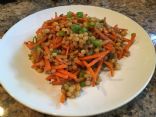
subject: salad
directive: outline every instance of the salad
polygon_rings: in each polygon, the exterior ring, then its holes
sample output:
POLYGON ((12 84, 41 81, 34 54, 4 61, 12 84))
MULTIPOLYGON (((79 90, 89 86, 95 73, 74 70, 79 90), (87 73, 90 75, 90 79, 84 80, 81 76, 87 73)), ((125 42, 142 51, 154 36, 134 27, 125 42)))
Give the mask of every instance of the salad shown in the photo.
POLYGON ((106 18, 100 19, 95 17, 91 17, 86 14, 82 12, 75 13, 70 11, 66 14, 62 14, 58 16, 55 12, 55 17, 48 20, 44 22, 42 26, 36 31, 36 34, 31 41, 28 41, 24 43, 30 50, 29 59, 33 62, 31 67, 40 73, 46 73, 47 75, 46 80, 53 85, 61 85, 61 91, 60 102, 63 103, 65 102, 67 98, 75 98, 79 96, 81 91, 84 87, 91 86, 95 86, 99 84, 101 80, 99 76, 101 71, 109 71, 111 76, 114 76, 114 71, 120 69, 120 64, 118 64, 118 60, 119 60, 130 55, 129 49, 135 40, 136 34, 132 32, 130 39, 126 38, 128 30, 127 29, 119 28, 118 25, 112 26, 106 23, 106 18))

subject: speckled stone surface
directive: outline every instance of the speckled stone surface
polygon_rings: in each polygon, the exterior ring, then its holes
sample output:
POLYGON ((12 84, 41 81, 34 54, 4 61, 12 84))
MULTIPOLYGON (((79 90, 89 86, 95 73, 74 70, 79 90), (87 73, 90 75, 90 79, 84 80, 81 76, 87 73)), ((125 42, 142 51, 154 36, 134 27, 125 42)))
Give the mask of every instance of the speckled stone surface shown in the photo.
MULTIPOLYGON (((144 28, 149 34, 151 33, 156 34, 156 0, 91 0, 90 4, 85 2, 77 3, 71 3, 74 4, 86 4, 90 5, 103 7, 111 9, 119 12, 133 19, 134 20, 144 28)), ((14 24, 20 20, 28 15, 40 10, 47 8, 63 5, 67 5, 68 3, 64 0, 58 0, 58 2, 57 2, 50 0, 17 0, 17 2, 4 5, 0 5, 0 37, 14 24)), ((152 79, 148 85, 141 94, 127 104, 117 109, 107 113, 99 115, 96 116, 99 117, 156 117, 156 69, 155 72, 152 78, 152 79)), ((3 107, 5 111, 3 117, 51 117, 48 115, 42 114, 38 112, 32 110, 19 103, 15 100, 4 90, 2 86, 0 86, 0 107, 3 107)))

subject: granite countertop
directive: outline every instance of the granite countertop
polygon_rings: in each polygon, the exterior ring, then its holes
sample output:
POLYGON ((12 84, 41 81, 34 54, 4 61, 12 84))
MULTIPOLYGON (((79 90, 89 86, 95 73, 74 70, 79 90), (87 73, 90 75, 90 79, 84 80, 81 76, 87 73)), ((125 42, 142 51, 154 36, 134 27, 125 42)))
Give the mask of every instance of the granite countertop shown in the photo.
MULTIPOLYGON (((84 4, 98 6, 108 8, 119 12, 131 18, 139 24, 150 34, 156 34, 156 1, 154 0, 91 0, 90 4, 85 2, 77 3, 71 3, 74 4, 84 4)), ((11 3, 4 5, 0 5, 0 37, 2 37, 5 32, 14 24, 20 20, 28 15, 40 10, 52 7, 63 5, 67 5, 68 3, 64 0, 58 0, 58 2, 57 2, 53 0, 17 0, 17 2, 11 3)), ((156 69, 155 72, 150 82, 141 94, 140 93, 137 97, 127 104, 113 111, 104 114, 98 115, 96 116, 99 117, 156 117, 156 69)), ((4 113, 3 117, 51 117, 48 115, 42 114, 38 112, 32 110, 26 107, 15 100, 5 91, 1 85, 0 86, 0 109, 1 107, 4 109, 4 113)))

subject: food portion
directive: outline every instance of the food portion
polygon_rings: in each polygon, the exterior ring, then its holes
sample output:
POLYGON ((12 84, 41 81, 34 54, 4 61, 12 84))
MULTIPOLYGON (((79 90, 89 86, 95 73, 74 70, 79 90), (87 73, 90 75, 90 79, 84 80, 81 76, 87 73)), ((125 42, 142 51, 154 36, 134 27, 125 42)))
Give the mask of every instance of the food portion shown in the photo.
POLYGON ((128 57, 130 54, 129 49, 135 40, 136 34, 132 32, 130 39, 126 39, 127 31, 129 30, 120 28, 117 26, 119 25, 111 26, 106 22, 106 18, 102 19, 99 19, 95 17, 91 17, 86 14, 79 12, 75 13, 70 11, 65 15, 62 14, 58 16, 56 12, 55 18, 45 21, 41 27, 36 32, 36 36, 33 37, 32 41, 25 42, 25 44, 30 50, 29 58, 32 62, 32 68, 36 70, 37 72, 42 73, 44 72, 49 76, 45 79, 54 85, 61 85, 61 90, 62 94, 60 98, 60 102, 64 103, 67 98, 74 98, 80 95, 82 88, 88 86, 94 86, 99 84, 101 80, 99 75, 102 70, 109 71, 111 76, 114 76, 114 71, 120 69, 120 64, 119 66, 118 61, 124 57, 128 57))

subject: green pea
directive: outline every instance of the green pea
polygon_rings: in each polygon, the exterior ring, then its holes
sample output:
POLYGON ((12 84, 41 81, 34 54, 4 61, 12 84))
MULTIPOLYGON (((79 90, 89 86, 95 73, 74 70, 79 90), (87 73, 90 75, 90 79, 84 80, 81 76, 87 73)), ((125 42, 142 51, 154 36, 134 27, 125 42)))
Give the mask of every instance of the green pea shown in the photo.
POLYGON ((65 32, 63 31, 59 31, 58 34, 60 36, 65 36, 65 32))
POLYGON ((70 11, 68 12, 67 13, 67 17, 70 18, 72 17, 72 12, 70 11))
POLYGON ((96 26, 97 25, 93 22, 89 22, 88 25, 88 27, 92 28, 96 26))
POLYGON ((76 24, 72 24, 74 25, 71 25, 71 30, 75 33, 79 33, 80 29, 81 29, 80 25, 76 24))
POLYGON ((84 12, 77 12, 77 14, 76 14, 78 18, 82 18, 84 16, 83 13, 84 12))
POLYGON ((79 33, 83 33, 88 31, 87 28, 84 27, 80 29, 79 33))
POLYGON ((85 82, 80 82, 80 86, 83 87, 87 86, 86 85, 85 82))
POLYGON ((102 40, 96 39, 90 39, 90 40, 94 47, 101 47, 102 45, 102 40))

